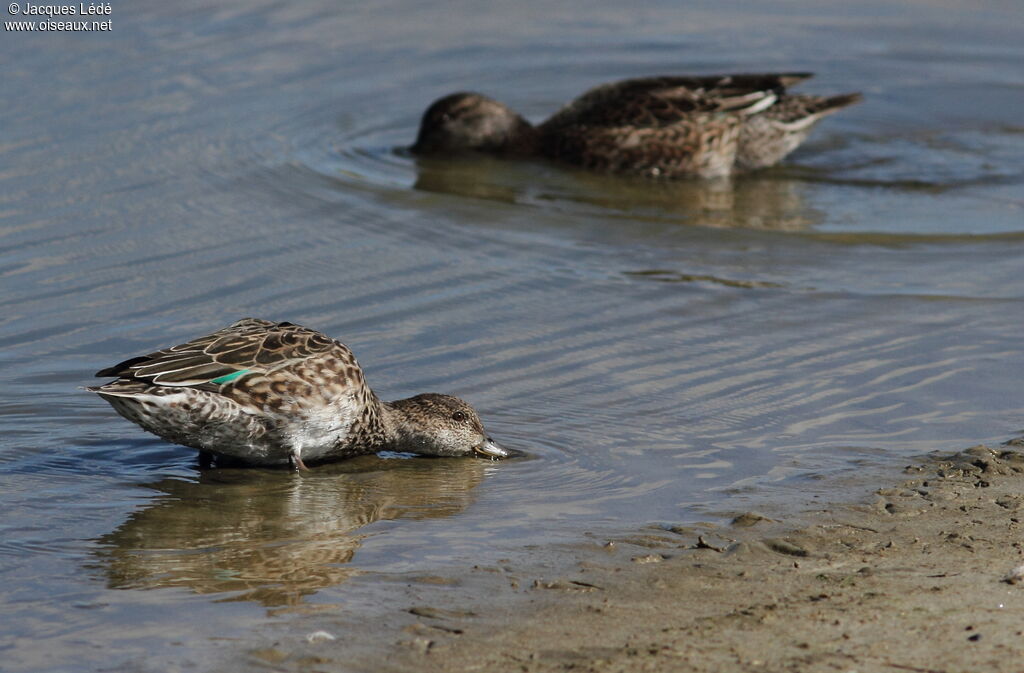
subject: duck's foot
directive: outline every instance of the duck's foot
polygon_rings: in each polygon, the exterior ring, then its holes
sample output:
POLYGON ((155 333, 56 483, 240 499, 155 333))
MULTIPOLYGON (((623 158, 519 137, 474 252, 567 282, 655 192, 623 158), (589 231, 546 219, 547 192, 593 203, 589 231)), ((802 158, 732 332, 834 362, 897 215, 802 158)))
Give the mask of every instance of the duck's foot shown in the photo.
POLYGON ((304 463, 301 458, 300 454, 297 452, 293 452, 290 456, 289 462, 292 468, 296 471, 305 470, 309 469, 304 463))

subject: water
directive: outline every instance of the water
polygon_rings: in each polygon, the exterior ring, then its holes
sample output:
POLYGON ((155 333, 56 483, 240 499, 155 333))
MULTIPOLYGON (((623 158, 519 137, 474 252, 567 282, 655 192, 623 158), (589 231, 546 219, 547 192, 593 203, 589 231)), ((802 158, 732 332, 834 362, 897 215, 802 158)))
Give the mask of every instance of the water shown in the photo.
POLYGON ((1021 429, 1021 299, 1024 293, 1023 13, 1016 3, 759 3, 749 6, 596 3, 586 11, 520 3, 484 15, 470 5, 231 2, 115 5, 111 33, 11 33, 1 42, 5 89, 0 136, 0 575, 0 654, 4 671, 209 670, 221 648, 304 611, 344 605, 357 616, 388 612, 388 577, 487 562, 532 546, 579 539, 585 532, 723 517, 751 506, 829 495, 852 473, 899 464, 920 452, 1005 440, 1021 429), (147 436, 79 387, 112 362, 213 330, 246 315, 300 322, 339 337, 356 352, 372 385, 386 399, 439 390, 472 400, 495 437, 529 456, 501 463, 368 457, 299 476, 277 470, 198 470, 192 453, 147 436), (486 91, 537 120, 591 85, 629 75, 772 70, 816 70, 804 89, 818 93, 865 92, 866 102, 828 119, 784 167, 730 182, 658 184, 613 179, 537 164, 417 161, 396 148, 411 143, 421 110, 435 97, 461 88, 486 91))

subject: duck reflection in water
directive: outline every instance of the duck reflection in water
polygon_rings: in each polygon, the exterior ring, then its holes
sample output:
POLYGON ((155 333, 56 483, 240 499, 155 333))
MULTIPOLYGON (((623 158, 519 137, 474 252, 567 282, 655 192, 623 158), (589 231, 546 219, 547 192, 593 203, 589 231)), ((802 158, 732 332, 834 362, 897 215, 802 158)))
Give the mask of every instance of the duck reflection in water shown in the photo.
POLYGON ((462 512, 473 501, 472 491, 483 478, 489 465, 473 458, 390 460, 368 455, 299 476, 282 471, 222 469, 203 471, 195 481, 170 477, 145 486, 161 493, 152 505, 132 514, 120 527, 98 539, 95 561, 112 589, 148 589, 185 587, 199 594, 224 594, 220 601, 255 601, 272 608, 300 606, 308 595, 342 582, 360 571, 350 564, 366 535, 359 530, 379 520, 416 520, 448 517, 462 512))
POLYGON ((565 209, 586 212, 595 207, 611 216, 625 214, 633 221, 671 221, 705 227, 792 231, 810 230, 825 220, 825 212, 812 206, 804 196, 811 181, 822 179, 817 169, 790 166, 771 169, 767 172, 708 180, 657 181, 592 173, 577 169, 526 163, 506 162, 487 156, 468 156, 444 160, 417 160, 417 177, 413 188, 426 192, 443 193, 513 204, 540 206, 553 209, 552 221, 560 220, 565 209))

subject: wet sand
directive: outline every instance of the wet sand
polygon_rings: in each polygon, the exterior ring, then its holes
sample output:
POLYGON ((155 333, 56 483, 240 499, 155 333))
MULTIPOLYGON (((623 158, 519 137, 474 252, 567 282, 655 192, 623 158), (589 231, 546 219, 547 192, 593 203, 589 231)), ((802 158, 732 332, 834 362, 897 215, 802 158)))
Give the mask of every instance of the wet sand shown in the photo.
POLYGON ((401 599, 386 619, 367 623, 342 610, 300 616, 259 646, 230 650, 222 670, 329 671, 921 671, 1020 671, 1024 666, 1024 586, 1012 573, 1022 563, 1021 522, 1024 513, 1024 442, 1016 440, 1000 448, 978 446, 953 454, 935 454, 895 475, 888 484, 865 487, 862 502, 832 503, 781 521, 750 512, 728 524, 641 530, 631 534, 594 539, 593 544, 535 549, 521 559, 446 575, 401 577, 395 584, 401 599))

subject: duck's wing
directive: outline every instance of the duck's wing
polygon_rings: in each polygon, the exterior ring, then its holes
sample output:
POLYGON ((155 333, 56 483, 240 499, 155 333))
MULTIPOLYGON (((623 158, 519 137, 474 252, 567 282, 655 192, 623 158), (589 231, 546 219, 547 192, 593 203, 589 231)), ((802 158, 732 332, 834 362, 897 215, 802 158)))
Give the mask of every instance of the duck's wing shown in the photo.
POLYGON ((784 93, 787 88, 811 77, 811 73, 784 73, 780 74, 748 74, 701 76, 666 76, 631 79, 602 85, 588 91, 570 103, 541 125, 542 129, 551 130, 567 126, 657 128, 676 124, 702 112, 733 112, 739 114, 753 114, 771 107, 784 93))
POLYGON ((800 126, 814 123, 824 116, 861 101, 864 97, 859 92, 830 96, 800 95, 788 95, 780 98, 779 102, 766 110, 764 116, 778 123, 800 126))
POLYGON ((276 371, 315 358, 335 358, 346 365, 354 365, 354 358, 347 347, 322 333, 287 322, 276 323, 254 318, 246 318, 216 332, 179 345, 130 359, 100 371, 95 375, 161 386, 176 387, 189 387, 218 392, 224 386, 244 377, 276 371))
POLYGON ((745 169, 755 169, 774 165, 794 150, 806 139, 814 125, 824 117, 861 100, 859 92, 826 97, 809 95, 785 95, 776 103, 762 113, 748 118, 741 131, 736 161, 738 166, 745 169))

